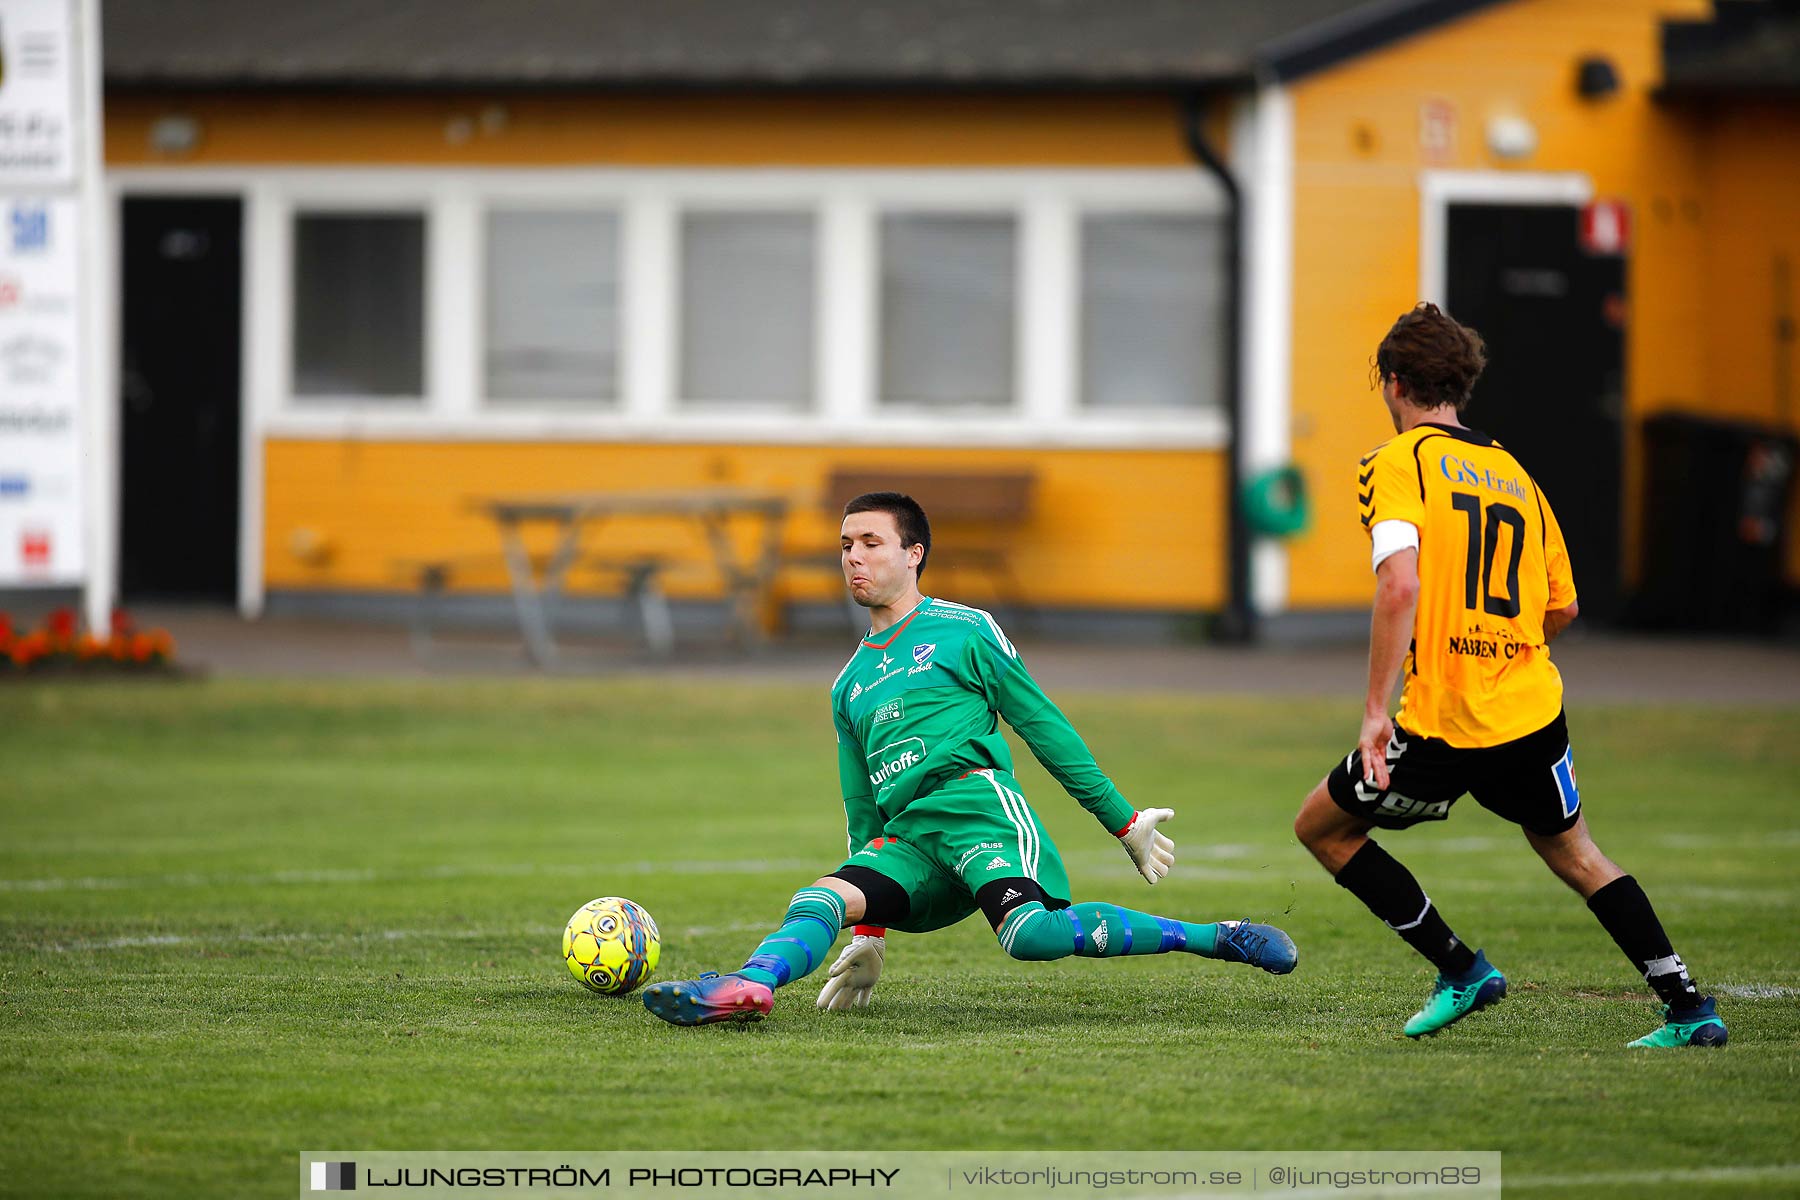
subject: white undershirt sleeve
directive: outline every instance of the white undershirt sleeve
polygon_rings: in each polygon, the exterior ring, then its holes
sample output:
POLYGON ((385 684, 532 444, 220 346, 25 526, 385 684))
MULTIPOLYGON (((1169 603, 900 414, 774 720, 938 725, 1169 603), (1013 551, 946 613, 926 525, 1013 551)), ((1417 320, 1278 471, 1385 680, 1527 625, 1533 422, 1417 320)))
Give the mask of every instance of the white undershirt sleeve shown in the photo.
POLYGON ((1395 519, 1377 521, 1371 529, 1372 547, 1372 570, 1378 570, 1381 563, 1395 553, 1408 548, 1418 549, 1420 545, 1419 529, 1411 522, 1395 519))

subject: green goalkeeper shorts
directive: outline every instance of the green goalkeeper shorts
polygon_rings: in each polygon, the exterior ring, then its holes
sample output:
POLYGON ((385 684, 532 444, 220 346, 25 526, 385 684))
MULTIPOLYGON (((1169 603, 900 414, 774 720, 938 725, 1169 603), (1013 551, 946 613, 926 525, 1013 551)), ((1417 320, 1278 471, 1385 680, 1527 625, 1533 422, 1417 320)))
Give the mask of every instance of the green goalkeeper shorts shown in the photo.
POLYGON ((883 834, 850 856, 842 865, 868 868, 894 881, 906 892, 910 903, 909 919, 892 927, 902 932, 923 933, 956 924, 977 910, 976 893, 989 882, 1010 878, 1031 878, 1051 897, 1068 902, 1071 887, 1060 854, 1010 774, 990 769, 970 772, 917 799, 885 825, 883 834))

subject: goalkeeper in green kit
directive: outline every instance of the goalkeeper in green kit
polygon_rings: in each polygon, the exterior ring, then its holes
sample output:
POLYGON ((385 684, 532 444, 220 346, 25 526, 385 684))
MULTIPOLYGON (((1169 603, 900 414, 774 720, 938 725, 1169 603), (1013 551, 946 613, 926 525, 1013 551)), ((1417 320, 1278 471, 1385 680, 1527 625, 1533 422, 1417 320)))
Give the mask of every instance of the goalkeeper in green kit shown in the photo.
POLYGON ((867 1004, 884 965, 886 929, 918 933, 949 927, 980 909, 1007 955, 1037 961, 1183 952, 1288 974, 1296 964, 1296 947, 1280 929, 1247 921, 1191 923, 1101 902, 1070 903, 1071 887, 1059 854, 1020 790, 997 718, 1004 717, 1055 779, 1119 841, 1148 883, 1160 881, 1173 864, 1173 842, 1156 828, 1174 815, 1170 809, 1135 810, 1100 769, 1072 726, 1029 675, 1011 642, 986 612, 921 595, 918 582, 930 552, 930 529, 921 507, 907 495, 880 491, 847 504, 841 535, 842 565, 852 598, 871 613, 871 629, 833 685, 832 700, 850 855, 839 869, 796 892, 782 922, 736 972, 654 984, 643 993, 647 1009, 677 1026, 760 1018, 772 1009, 774 990, 821 967, 843 927, 854 927, 853 939, 831 966, 817 1006, 838 1010, 867 1004))

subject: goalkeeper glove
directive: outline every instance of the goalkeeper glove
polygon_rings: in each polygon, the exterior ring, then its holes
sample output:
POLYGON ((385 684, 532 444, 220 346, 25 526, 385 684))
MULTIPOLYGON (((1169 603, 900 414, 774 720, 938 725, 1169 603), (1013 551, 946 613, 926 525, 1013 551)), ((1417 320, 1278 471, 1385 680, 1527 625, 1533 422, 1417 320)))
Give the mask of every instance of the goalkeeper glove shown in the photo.
POLYGON ((847 1010, 853 1007, 866 1007, 883 968, 885 955, 885 931, 876 926, 858 926, 855 936, 829 969, 829 976, 815 1003, 819 1009, 847 1010))
POLYGON ((1157 825, 1172 818, 1174 814, 1172 809, 1149 809, 1137 811, 1130 822, 1115 834, 1120 840, 1140 874, 1152 885, 1168 874, 1174 860, 1172 839, 1157 830, 1157 825))

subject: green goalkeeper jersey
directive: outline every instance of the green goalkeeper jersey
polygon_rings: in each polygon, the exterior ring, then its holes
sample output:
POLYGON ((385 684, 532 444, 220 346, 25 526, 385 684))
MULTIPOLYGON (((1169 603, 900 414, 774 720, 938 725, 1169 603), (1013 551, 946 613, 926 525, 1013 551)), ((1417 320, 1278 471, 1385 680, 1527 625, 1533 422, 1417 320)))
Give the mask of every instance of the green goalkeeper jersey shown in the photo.
POLYGON ((1099 767, 1072 725, 1032 678, 1011 642, 988 613, 928 596, 902 621, 862 642, 834 684, 831 695, 850 851, 881 835, 885 825, 918 797, 971 770, 989 768, 1012 773, 1013 759, 997 722, 1003 716, 1057 781, 1110 831, 1121 830, 1135 811, 1099 767))

